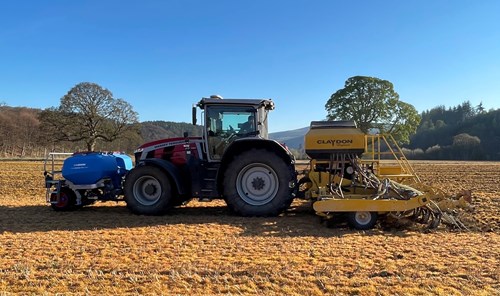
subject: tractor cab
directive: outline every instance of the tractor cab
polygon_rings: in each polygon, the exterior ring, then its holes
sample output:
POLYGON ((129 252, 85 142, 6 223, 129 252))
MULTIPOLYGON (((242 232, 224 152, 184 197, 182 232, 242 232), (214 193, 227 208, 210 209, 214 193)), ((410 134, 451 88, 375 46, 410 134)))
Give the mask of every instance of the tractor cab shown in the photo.
POLYGON ((196 124, 196 106, 203 110, 204 127, 203 136, 206 140, 204 149, 207 153, 209 161, 219 161, 228 147, 235 141, 246 138, 255 137, 266 139, 268 138, 268 124, 267 117, 269 110, 274 109, 274 104, 272 100, 258 99, 223 99, 219 96, 212 96, 209 98, 204 98, 194 107, 193 114, 193 123, 196 124))

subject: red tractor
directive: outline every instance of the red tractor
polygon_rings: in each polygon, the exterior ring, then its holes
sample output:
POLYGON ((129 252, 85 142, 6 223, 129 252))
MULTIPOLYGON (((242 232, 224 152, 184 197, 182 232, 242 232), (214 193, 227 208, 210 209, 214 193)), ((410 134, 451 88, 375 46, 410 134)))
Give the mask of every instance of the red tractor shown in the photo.
POLYGON ((296 183, 295 160, 288 148, 273 140, 268 139, 268 112, 274 109, 273 101, 265 99, 223 99, 217 95, 200 100, 193 108, 193 124, 196 124, 197 107, 201 109, 204 123, 201 137, 188 137, 165 139, 144 144, 135 151, 136 166, 127 174, 124 186, 124 193, 128 209, 137 214, 154 215, 164 213, 173 207, 181 205, 194 198, 204 201, 216 199, 224 199, 231 210, 243 216, 270 216, 279 214, 289 207, 294 197, 296 183))

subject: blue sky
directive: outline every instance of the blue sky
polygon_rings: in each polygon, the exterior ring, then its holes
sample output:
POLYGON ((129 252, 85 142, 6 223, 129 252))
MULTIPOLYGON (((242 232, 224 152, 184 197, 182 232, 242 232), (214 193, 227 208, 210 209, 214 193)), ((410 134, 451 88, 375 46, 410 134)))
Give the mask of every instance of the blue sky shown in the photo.
POLYGON ((402 100, 411 104, 421 111, 440 105, 453 106, 469 99, 474 106, 482 102, 487 109, 500 107, 500 1, 444 1, 270 1, 194 1, 190 0, 164 1, 22 1, 0 0, 0 101, 12 106, 43 108, 59 105, 60 98, 79 82, 95 82, 112 91, 115 97, 122 98, 132 104, 142 120, 190 121, 191 106, 202 97, 217 93, 227 98, 273 98, 277 108, 270 116, 270 128, 272 132, 306 127, 313 120, 320 120, 326 117, 324 106, 331 94, 342 87, 348 78, 356 75, 373 76, 391 81, 402 100))

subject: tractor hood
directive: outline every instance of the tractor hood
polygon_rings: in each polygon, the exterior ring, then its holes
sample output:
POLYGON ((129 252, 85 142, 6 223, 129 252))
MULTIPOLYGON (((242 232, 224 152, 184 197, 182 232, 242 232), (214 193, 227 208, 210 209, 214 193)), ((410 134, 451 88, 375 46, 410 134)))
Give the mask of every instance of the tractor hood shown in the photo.
POLYGON ((190 142, 203 139, 200 137, 192 137, 186 138, 182 137, 178 137, 176 138, 170 138, 153 141, 142 144, 141 146, 136 149, 134 153, 139 152, 141 152, 145 150, 153 150, 170 146, 181 145, 190 142))

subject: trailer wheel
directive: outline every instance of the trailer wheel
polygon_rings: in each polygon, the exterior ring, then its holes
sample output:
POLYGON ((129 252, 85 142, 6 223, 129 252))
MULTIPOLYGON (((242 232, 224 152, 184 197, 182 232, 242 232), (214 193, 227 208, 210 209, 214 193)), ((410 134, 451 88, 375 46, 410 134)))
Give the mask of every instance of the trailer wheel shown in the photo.
POLYGON ((164 214, 171 206, 172 198, 173 200, 172 188, 169 177, 162 171, 158 168, 150 166, 141 166, 133 169, 127 175, 124 187, 125 200, 129 209, 135 214, 152 215, 164 214))
POLYGON ((348 224, 353 228, 360 230, 365 230, 372 229, 375 225, 377 221, 378 217, 378 213, 376 212, 360 211, 356 212, 349 212, 348 215, 348 224))
POLYGON ((51 207, 56 211, 67 211, 74 210, 76 207, 76 196, 75 192, 71 189, 67 187, 62 187, 60 190, 59 200, 57 200, 57 193, 52 193, 50 198, 51 202, 51 207), (52 202, 56 202, 57 203, 52 203, 52 202))
POLYGON ((236 213, 245 216, 274 216, 279 214, 289 207, 293 199, 293 193, 295 182, 295 176, 293 167, 273 152, 262 149, 253 149, 236 156, 229 165, 224 175, 223 190, 224 198, 229 208, 236 213))

